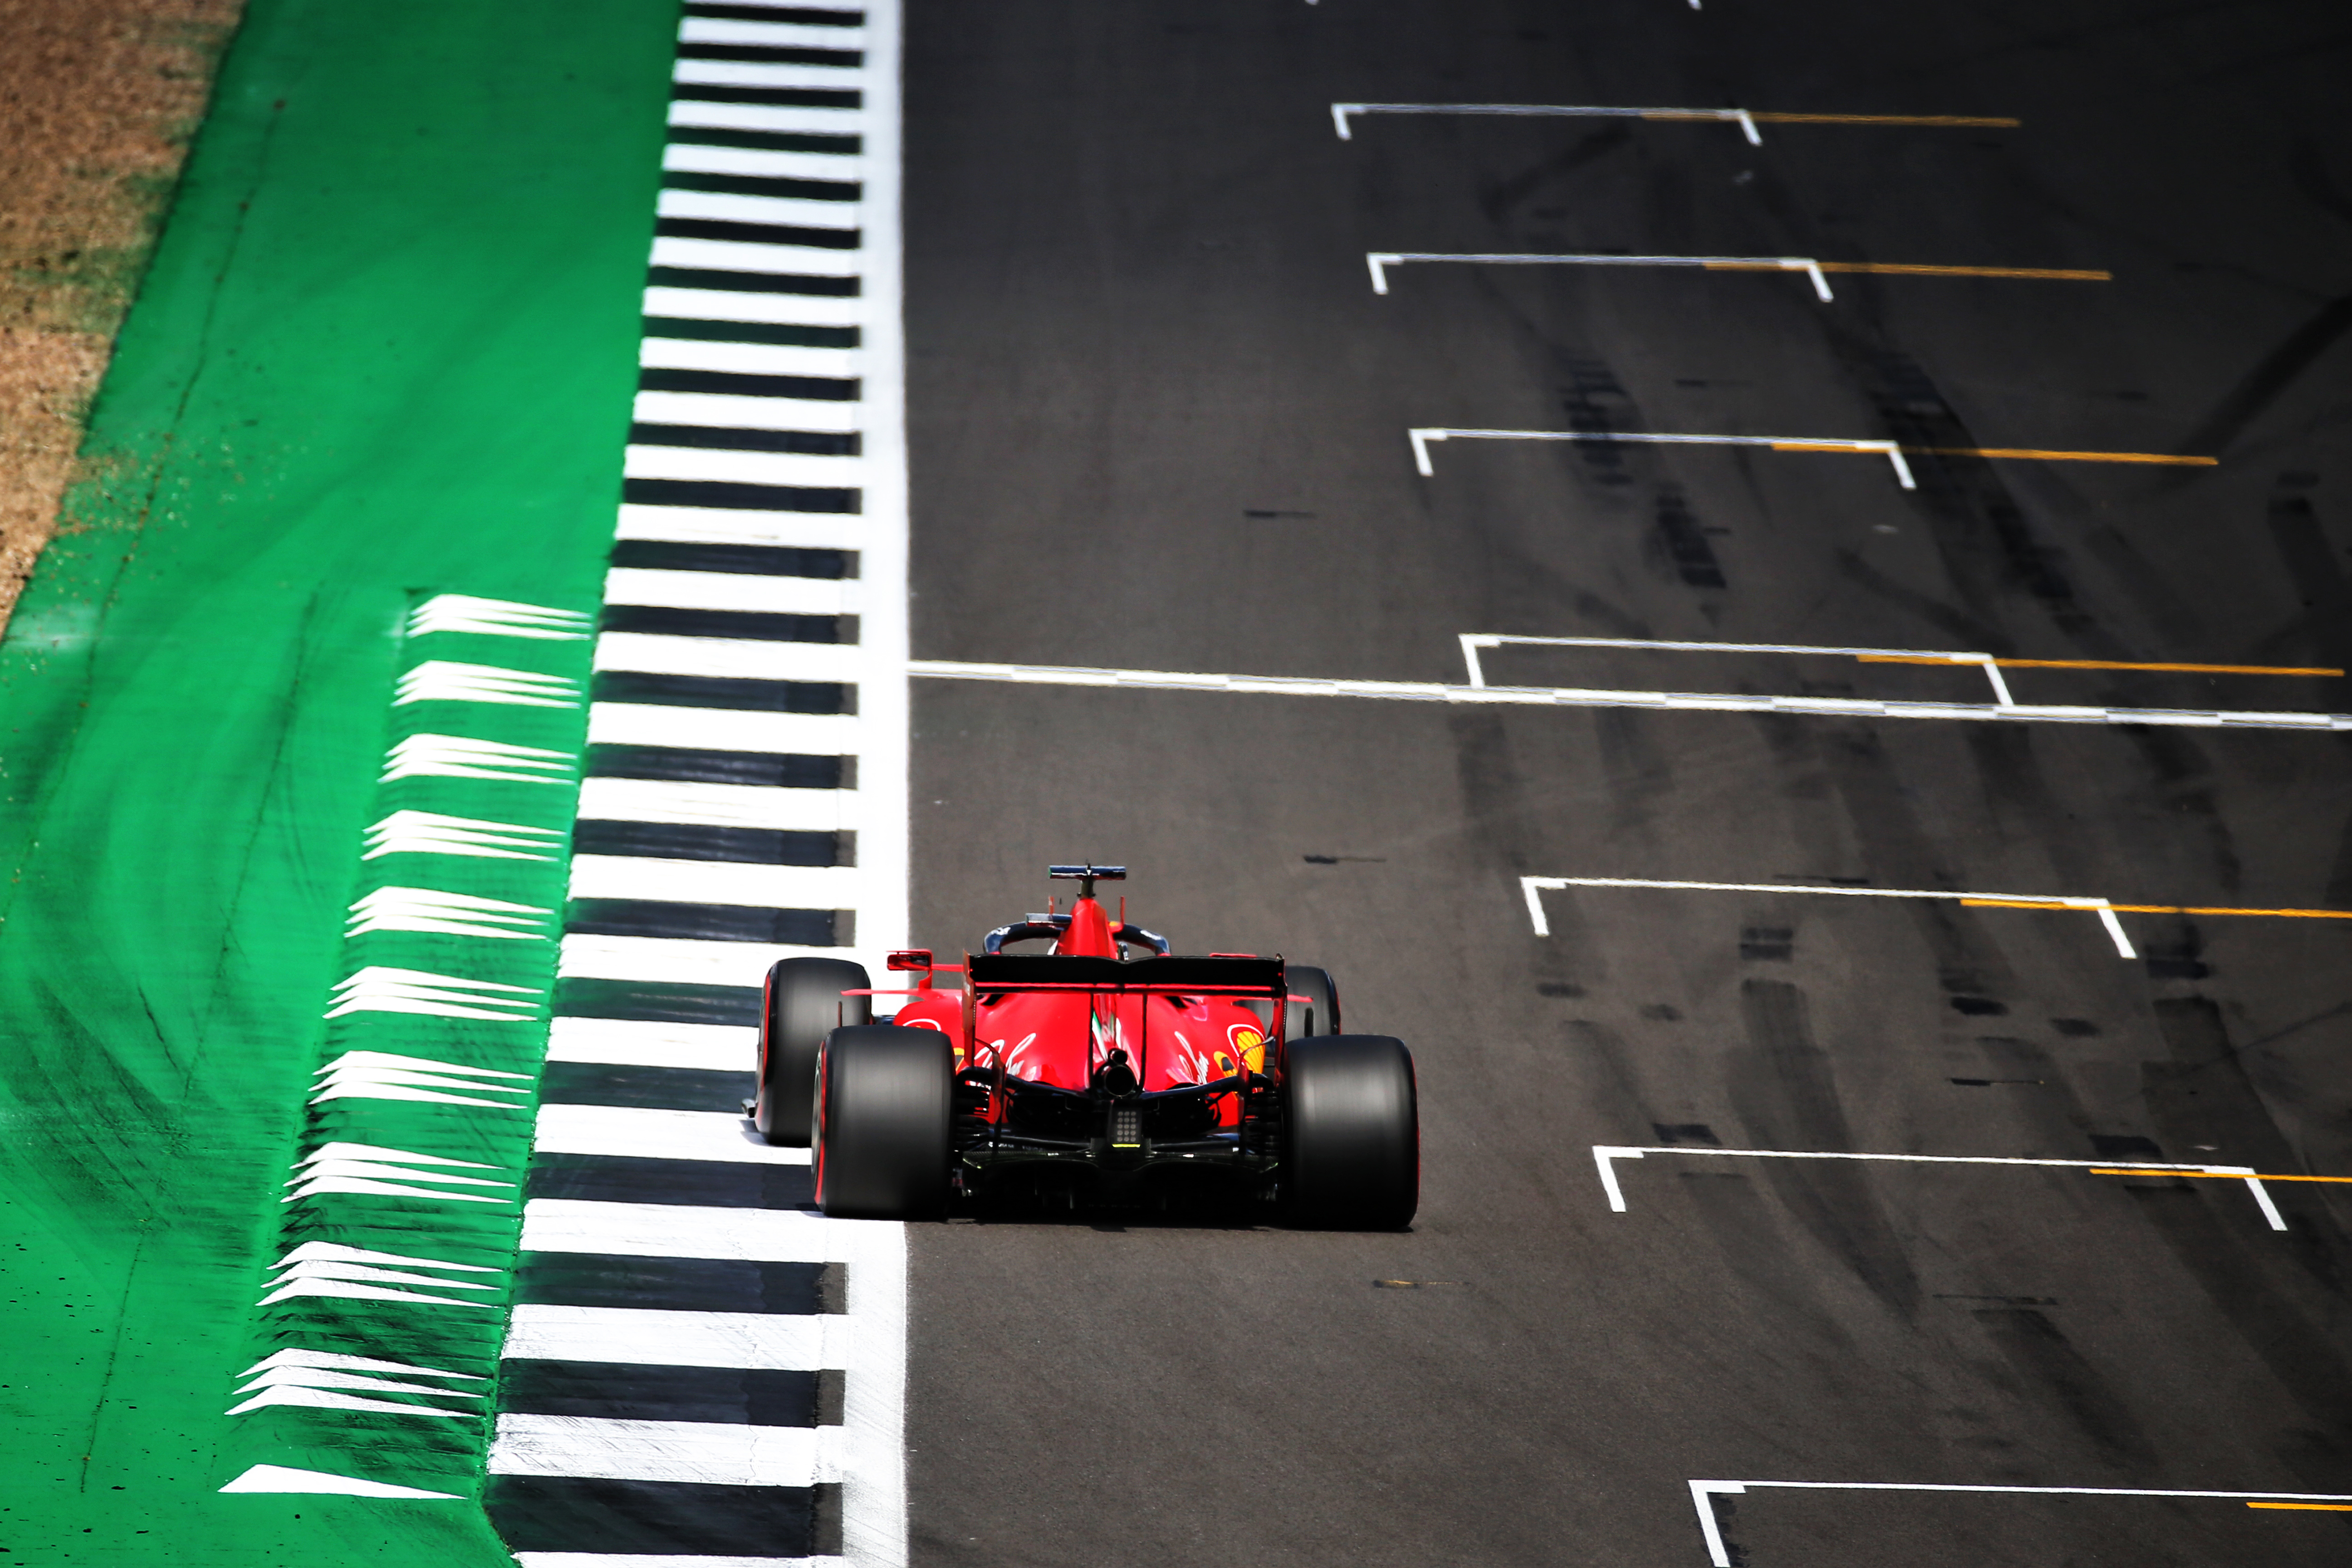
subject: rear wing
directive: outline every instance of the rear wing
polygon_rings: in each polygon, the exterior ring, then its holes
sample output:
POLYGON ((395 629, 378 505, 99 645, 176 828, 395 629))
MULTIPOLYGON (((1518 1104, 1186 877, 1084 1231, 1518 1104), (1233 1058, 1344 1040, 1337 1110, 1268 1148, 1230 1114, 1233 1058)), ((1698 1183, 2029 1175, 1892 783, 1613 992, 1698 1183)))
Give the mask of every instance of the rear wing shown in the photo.
POLYGON ((1278 1001, 1286 995, 1284 962, 1279 958, 1238 958, 1178 955, 1121 961, 1108 958, 1033 954, 980 953, 967 955, 967 988, 971 991, 1063 992, 1108 990, 1129 993, 1265 997, 1278 1001))

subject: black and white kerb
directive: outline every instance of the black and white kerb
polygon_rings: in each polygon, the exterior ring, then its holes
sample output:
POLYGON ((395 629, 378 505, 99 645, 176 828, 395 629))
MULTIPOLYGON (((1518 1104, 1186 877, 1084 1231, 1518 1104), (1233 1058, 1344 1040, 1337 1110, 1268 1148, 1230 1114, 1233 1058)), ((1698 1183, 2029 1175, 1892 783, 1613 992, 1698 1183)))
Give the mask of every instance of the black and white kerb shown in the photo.
POLYGON ((640 378, 600 636, 556 1003, 488 1493, 494 1520, 526 1568, 583 1568, 642 1560, 903 1564, 904 1239, 898 1226, 828 1221, 813 1212, 807 1152, 761 1144, 739 1113, 752 1064, 760 980, 774 958, 803 952, 859 957, 876 973, 906 926, 906 531, 898 227, 898 14, 894 4, 855 11, 740 2, 685 5, 647 289, 640 378))

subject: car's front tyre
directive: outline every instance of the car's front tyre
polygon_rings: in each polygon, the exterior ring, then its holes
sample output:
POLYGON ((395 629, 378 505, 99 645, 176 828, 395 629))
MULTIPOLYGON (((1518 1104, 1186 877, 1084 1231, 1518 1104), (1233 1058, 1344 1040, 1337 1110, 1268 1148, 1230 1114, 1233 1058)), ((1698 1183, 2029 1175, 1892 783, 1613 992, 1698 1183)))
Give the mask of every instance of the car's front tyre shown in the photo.
POLYGON ((796 956, 776 962, 767 973, 760 1028, 758 1089, 753 1112, 755 1127, 770 1145, 809 1147, 814 1123, 815 1082, 818 1058, 826 1037, 838 1026, 867 1025, 871 1017, 871 996, 844 996, 844 991, 869 989, 871 982, 864 966, 845 960, 796 956))
POLYGON ((1286 977, 1289 998, 1303 1009, 1290 1016, 1296 1026, 1294 1037, 1340 1034, 1340 1016, 1335 984, 1328 969, 1302 964, 1286 964, 1286 977))

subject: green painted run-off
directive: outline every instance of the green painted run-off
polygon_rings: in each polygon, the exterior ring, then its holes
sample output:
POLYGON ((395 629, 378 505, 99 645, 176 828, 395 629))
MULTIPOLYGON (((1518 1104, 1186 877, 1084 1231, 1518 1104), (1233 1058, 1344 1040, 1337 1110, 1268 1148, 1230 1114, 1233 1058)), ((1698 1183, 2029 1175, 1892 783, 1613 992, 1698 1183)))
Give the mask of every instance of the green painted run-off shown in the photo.
MULTIPOLYGON (((428 0, 388 9, 330 0, 254 0, 98 405, 89 450, 94 461, 0 651, 0 1102, 8 1223, 0 1563, 495 1563, 503 1553, 475 1505, 216 1492, 264 1448, 306 1442, 299 1412, 268 1428, 226 1418, 236 1373, 251 1361, 266 1267, 283 1250, 282 1184, 305 1132, 305 1089, 331 1044, 322 1015, 345 966, 344 907, 385 874, 358 859, 386 744, 419 727, 577 750, 581 711, 390 704, 396 672, 419 653, 579 676, 588 645, 446 637, 404 653, 399 628, 416 595, 445 590, 584 611, 597 605, 634 382, 638 310, 677 7, 667 0, 428 0)), ((467 890, 561 908, 560 872, 518 865, 467 890)), ((431 969, 429 938, 388 938, 363 961, 431 969)), ((479 1463, 473 1439, 446 1447, 456 1472, 479 1463)), ((506 820, 562 826, 545 805, 506 820)))

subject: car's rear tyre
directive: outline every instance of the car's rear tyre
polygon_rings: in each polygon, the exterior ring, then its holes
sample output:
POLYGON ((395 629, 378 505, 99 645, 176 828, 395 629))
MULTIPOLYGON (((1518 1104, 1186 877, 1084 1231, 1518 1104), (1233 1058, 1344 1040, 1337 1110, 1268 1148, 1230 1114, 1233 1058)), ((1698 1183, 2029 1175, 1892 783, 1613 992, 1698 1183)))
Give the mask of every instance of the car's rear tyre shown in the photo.
POLYGON ((1341 1032, 1339 1009, 1335 984, 1328 970, 1313 966, 1286 963, 1286 978, 1290 997, 1305 1005, 1289 1016, 1296 1028, 1291 1031, 1293 1037, 1338 1035, 1341 1032))
POLYGON ((825 1038, 836 1026, 867 1025, 871 1018, 871 997, 842 995, 843 991, 869 989, 871 982, 864 966, 845 960, 803 957, 783 959, 772 965, 766 979, 759 1041, 758 1087, 753 1117, 758 1131, 771 1145, 809 1147, 814 1121, 814 1095, 818 1059, 825 1038))
POLYGON ((905 1220, 934 1217, 943 1210, 949 1192, 953 1063, 949 1038, 940 1030, 867 1026, 835 1029, 826 1041, 818 1069, 815 1171, 817 1205, 827 1216, 905 1220))
POLYGON ((1283 1218, 1290 1225, 1324 1228, 1371 1230, 1402 1229, 1417 1211, 1420 1171, 1416 1086, 1411 1054, 1400 1040, 1384 1036, 1318 1036, 1288 1042, 1285 1055, 1283 1083, 1286 1131, 1284 1159, 1279 1182, 1283 1218))

